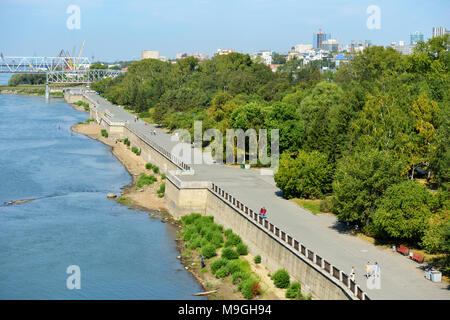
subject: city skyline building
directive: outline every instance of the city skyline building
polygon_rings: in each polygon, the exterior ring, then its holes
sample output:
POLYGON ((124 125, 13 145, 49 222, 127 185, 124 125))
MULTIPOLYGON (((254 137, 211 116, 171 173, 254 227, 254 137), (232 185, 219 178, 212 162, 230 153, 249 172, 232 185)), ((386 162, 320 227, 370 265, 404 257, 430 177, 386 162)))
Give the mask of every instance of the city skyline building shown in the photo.
POLYGON ((331 38, 331 34, 329 34, 322 32, 322 30, 319 26, 319 32, 317 32, 313 33, 313 48, 316 49, 322 49, 323 43, 325 41, 326 41, 331 38))
POLYGON ((447 28, 441 27, 433 27, 432 30, 432 38, 439 37, 437 36, 442 36, 446 34, 450 33, 450 32, 445 29, 447 28))
POLYGON ((418 31, 417 31, 410 35, 410 44, 413 45, 417 44, 420 41, 424 41, 424 35, 418 31))

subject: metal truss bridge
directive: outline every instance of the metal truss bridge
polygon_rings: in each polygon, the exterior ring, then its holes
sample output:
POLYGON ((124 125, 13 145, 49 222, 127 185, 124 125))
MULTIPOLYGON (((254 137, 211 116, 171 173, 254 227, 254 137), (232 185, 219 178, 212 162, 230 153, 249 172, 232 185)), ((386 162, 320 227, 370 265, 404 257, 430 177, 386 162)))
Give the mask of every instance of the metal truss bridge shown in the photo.
POLYGON ((85 84, 94 82, 104 78, 113 78, 125 72, 120 70, 100 69, 94 69, 92 70, 85 70, 63 71, 50 71, 46 72, 46 78, 47 84, 85 84))
POLYGON ((87 57, 80 57, 73 60, 69 57, 60 56, 56 57, 5 57, 0 54, 0 73, 45 73, 49 71, 71 71, 89 68, 90 62, 87 57))

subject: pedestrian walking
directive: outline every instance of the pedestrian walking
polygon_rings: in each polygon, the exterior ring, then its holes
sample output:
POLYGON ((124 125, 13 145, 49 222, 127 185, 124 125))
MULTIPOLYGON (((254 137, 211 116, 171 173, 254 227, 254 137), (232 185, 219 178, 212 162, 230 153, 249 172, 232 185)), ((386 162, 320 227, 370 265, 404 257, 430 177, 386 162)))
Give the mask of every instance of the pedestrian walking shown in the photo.
POLYGON ((376 261, 374 265, 373 264, 373 269, 374 275, 375 277, 379 277, 380 275, 380 267, 376 261))
POLYGON ((267 212, 265 207, 262 207, 260 211, 260 216, 261 218, 266 219, 266 216, 267 212))
POLYGON ((369 278, 371 276, 372 272, 373 269, 371 264, 369 263, 371 262, 367 262, 366 267, 365 265, 366 278, 369 278))
POLYGON ((352 268, 349 274, 349 278, 353 281, 355 281, 355 269, 353 265, 352 268))
POLYGON ((202 269, 205 268, 204 256, 202 254, 201 259, 201 265, 202 269))

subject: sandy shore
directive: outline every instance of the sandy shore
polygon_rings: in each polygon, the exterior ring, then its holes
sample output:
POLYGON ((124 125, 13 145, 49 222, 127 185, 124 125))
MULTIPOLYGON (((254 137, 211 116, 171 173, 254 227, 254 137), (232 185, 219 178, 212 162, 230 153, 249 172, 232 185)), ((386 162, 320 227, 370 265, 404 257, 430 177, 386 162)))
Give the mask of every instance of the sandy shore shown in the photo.
MULTIPOLYGON (((94 122, 86 124, 77 124, 72 127, 72 131, 82 134, 99 141, 111 147, 111 152, 125 167, 132 177, 133 181, 130 185, 124 187, 121 196, 126 198, 126 201, 117 201, 125 205, 147 211, 152 215, 156 214, 161 216, 161 222, 173 224, 177 229, 181 229, 181 225, 168 213, 164 198, 158 198, 157 191, 163 181, 160 175, 155 174, 158 181, 151 185, 139 188, 135 185, 141 173, 150 174, 154 174, 145 168, 146 161, 141 157, 133 153, 130 148, 110 137, 106 138, 101 135, 101 126, 94 122)), ((180 252, 179 260, 193 276, 202 287, 205 292, 210 291, 214 292, 205 296, 209 299, 229 300, 234 299, 243 299, 242 294, 237 291, 237 286, 231 283, 231 279, 218 279, 210 272, 201 272, 200 257, 191 258, 184 255, 185 251, 184 244, 180 236, 177 240, 177 247, 180 252)), ((263 300, 285 299, 285 290, 279 289, 274 286, 268 271, 263 265, 254 263, 254 257, 250 254, 241 257, 249 261, 252 271, 259 276, 261 288, 264 292, 263 296, 254 298, 254 300, 263 300)), ((74 108, 80 111, 84 111, 83 107, 73 105, 74 108)))

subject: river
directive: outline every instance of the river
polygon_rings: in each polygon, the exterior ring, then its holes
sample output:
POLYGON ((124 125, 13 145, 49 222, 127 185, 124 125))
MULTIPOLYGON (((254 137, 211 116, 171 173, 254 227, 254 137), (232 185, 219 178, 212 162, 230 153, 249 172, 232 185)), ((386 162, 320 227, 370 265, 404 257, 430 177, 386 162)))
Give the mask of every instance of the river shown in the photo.
MULTIPOLYGON (((191 295, 203 290, 178 260, 175 240, 176 230, 172 225, 164 224, 157 218, 151 218, 147 212, 132 210, 106 198, 108 192, 120 193, 120 188, 132 181, 130 175, 104 144, 71 132, 70 127, 77 122, 86 120, 89 115, 75 110, 61 99, 52 99, 47 103, 43 97, 34 97, 0 94, 0 198, 0 299, 205 299, 191 295), (67 268, 73 265, 79 267, 81 288, 69 290, 66 284, 68 277, 67 268), (4 205, 5 201, 38 198, 30 202, 14 205, 4 205)), ((0 74, 0 84, 6 84, 9 77, 0 74)))

